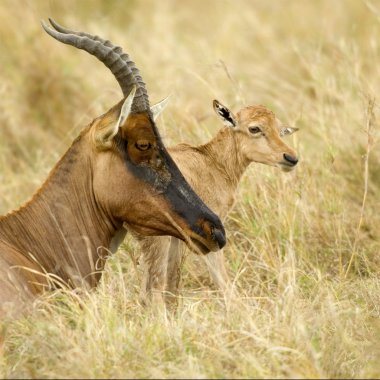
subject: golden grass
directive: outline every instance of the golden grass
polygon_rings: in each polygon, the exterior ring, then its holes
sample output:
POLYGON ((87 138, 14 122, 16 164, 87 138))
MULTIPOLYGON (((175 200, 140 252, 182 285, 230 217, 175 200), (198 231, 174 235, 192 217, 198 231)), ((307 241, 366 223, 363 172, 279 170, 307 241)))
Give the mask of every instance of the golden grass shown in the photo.
POLYGON ((36 304, 34 312, 25 319, 0 322, 5 342, 0 342, 0 377, 177 377, 313 377, 380 377, 380 196, 379 109, 377 96, 380 92, 380 7, 376 1, 227 1, 61 1, 1 1, 0 6, 0 213, 5 213, 27 200, 84 125, 120 100, 120 92, 113 76, 90 56, 54 41, 42 31, 38 20, 52 17, 71 28, 97 33, 120 44, 139 65, 154 103, 172 92, 171 103, 158 124, 167 145, 183 141, 201 144, 221 127, 210 105, 215 97, 236 110, 243 105, 260 102, 273 110, 280 119, 301 129, 290 141, 300 153, 301 161, 296 173, 288 175, 271 168, 253 164, 241 183, 237 205, 226 223, 229 240, 225 253, 239 293, 238 300, 223 300, 194 268, 195 256, 186 263, 182 285, 184 290, 177 313, 172 317, 142 308, 138 302, 140 271, 133 266, 128 253, 139 254, 131 238, 109 262, 102 284, 94 291, 80 296, 67 291, 47 295, 36 304))

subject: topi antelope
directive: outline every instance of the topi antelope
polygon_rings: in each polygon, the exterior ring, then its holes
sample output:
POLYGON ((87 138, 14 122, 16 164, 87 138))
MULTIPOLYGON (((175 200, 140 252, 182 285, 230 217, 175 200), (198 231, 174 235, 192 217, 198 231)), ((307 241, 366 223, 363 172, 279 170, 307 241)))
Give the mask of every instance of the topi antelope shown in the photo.
MULTIPOLYGON (((235 202, 235 195, 240 179, 251 162, 256 162, 278 167, 285 171, 290 171, 296 167, 298 161, 296 153, 282 140, 283 136, 293 134, 297 129, 283 126, 271 111, 263 106, 250 106, 242 109, 235 115, 226 107, 214 99, 214 109, 225 125, 212 140, 202 146, 191 146, 187 144, 180 144, 168 149, 172 157, 193 188, 212 209, 216 211, 223 221, 235 202)), ((141 298, 144 304, 151 301, 161 303, 163 291, 166 295, 166 302, 172 301, 172 295, 177 294, 180 277, 181 264, 184 257, 184 247, 178 239, 171 237, 143 237, 135 234, 141 246, 144 271, 141 292, 141 298)), ((225 266, 222 250, 202 256, 206 263, 212 279, 219 289, 226 290, 231 286, 225 266)))
MULTIPOLYGON (((0 314, 9 309, 17 313, 25 309, 26 301, 32 299, 44 290, 64 283, 72 287, 81 286, 94 287, 99 282, 108 252, 115 252, 125 235, 124 223, 131 226, 142 235, 171 235, 184 241, 203 254, 219 249, 225 245, 225 232, 219 218, 207 207, 190 187, 165 149, 155 124, 144 83, 138 70, 127 54, 110 42, 89 34, 71 31, 50 20, 52 27, 42 24, 46 32, 60 42, 82 49, 95 56, 111 70, 122 89, 125 98, 107 112, 93 121, 84 129, 52 171, 47 179, 30 201, 17 210, 0 217, 0 314), (16 304, 22 305, 17 311, 16 304)), ((158 104, 153 110, 158 113, 162 107, 158 104)))

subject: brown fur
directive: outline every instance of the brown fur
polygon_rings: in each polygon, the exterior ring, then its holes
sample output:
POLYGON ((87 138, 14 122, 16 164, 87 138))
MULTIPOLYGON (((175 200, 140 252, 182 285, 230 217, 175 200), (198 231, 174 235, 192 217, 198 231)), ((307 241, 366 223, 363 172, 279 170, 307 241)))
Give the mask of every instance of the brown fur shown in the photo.
MULTIPOLYGON (((240 179, 251 162, 257 162, 275 166, 279 166, 287 171, 291 169, 284 165, 284 152, 296 158, 296 153, 283 141, 279 134, 280 124, 273 113, 263 106, 251 106, 242 109, 235 117, 238 126, 232 127, 225 127, 219 131, 215 137, 205 145, 197 146, 191 146, 187 144, 180 144, 168 149, 170 153, 187 180, 206 203, 210 207, 224 220, 235 203, 235 195, 240 179), (265 137, 258 138, 249 133, 248 127, 259 125, 265 137)), ((177 293, 180 277, 181 267, 186 249, 181 242, 174 238, 166 237, 150 237, 146 238, 138 236, 140 242, 144 268, 143 284, 141 290, 141 297, 143 302, 149 302, 154 295, 154 299, 162 302, 161 293, 165 290, 167 302, 171 300, 171 295, 177 293)), ((203 256, 212 278, 217 287, 222 290, 230 289, 230 282, 224 262, 223 250, 203 256)))
MULTIPOLYGON (((125 235, 122 223, 127 223, 140 233, 146 235, 162 235, 169 234, 184 240, 183 233, 198 240, 206 247, 213 247, 216 243, 210 231, 204 230, 204 237, 192 231, 186 218, 175 211, 165 193, 132 173, 125 158, 140 166, 154 168, 161 186, 166 185, 174 171, 163 164, 163 150, 147 115, 141 114, 130 115, 114 136, 115 128, 122 103, 120 103, 103 116, 97 119, 82 132, 53 170, 43 185, 23 207, 0 218, 0 314, 21 312, 27 310, 26 304, 42 291, 64 283, 72 287, 82 286, 93 287, 98 283, 107 257, 125 235), (146 144, 150 144, 150 148, 146 150, 146 144), (127 153, 124 145, 127 141, 127 153)), ((210 216, 214 217, 199 199, 199 203, 185 205, 191 211, 206 210, 197 214, 202 221, 210 216)))

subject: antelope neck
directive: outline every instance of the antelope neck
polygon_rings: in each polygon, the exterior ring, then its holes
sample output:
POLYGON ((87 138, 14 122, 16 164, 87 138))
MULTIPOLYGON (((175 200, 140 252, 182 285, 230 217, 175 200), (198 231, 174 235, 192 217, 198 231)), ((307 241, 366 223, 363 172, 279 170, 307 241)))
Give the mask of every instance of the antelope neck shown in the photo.
POLYGON ((109 252, 112 239, 122 226, 109 219, 104 211, 98 208, 93 192, 90 157, 85 155, 83 143, 79 137, 54 168, 48 178, 31 200, 19 209, 5 216, 0 218, 0 239, 10 243, 28 259, 32 257, 44 271, 57 275, 63 280, 76 286, 83 285, 83 277, 88 285, 95 286, 100 278, 100 272, 104 267, 104 259, 109 252))

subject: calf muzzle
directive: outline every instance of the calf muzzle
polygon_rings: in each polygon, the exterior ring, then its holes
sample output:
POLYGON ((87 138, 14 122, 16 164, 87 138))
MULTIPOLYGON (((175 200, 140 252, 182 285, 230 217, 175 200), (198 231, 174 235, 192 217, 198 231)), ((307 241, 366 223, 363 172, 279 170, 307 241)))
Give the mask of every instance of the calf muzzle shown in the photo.
POLYGON ((287 165, 290 165, 295 166, 298 162, 298 158, 294 156, 290 155, 286 153, 284 153, 283 157, 287 165))

